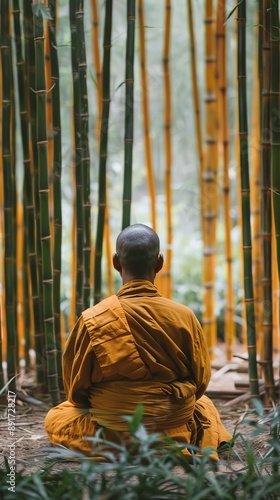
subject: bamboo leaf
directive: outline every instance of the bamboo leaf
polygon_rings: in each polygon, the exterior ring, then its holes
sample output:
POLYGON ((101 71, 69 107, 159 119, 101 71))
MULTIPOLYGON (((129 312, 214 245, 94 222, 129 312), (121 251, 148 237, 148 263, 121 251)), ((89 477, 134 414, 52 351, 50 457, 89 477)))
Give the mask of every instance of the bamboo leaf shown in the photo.
POLYGON ((241 4, 246 0, 240 0, 230 12, 227 17, 226 20, 227 21, 233 14, 240 4, 241 4))
POLYGON ((253 398, 252 401, 257 414, 260 416, 264 415, 263 414, 263 406, 262 401, 256 398, 253 398))

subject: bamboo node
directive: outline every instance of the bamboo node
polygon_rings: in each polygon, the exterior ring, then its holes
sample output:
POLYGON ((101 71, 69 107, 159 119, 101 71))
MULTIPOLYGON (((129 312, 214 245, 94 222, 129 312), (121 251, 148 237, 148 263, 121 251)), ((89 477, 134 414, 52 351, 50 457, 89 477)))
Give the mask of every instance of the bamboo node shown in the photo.
POLYGON ((211 246, 205 246, 204 250, 203 251, 203 255, 206 256, 213 256, 211 255, 215 254, 215 247, 211 246))
POLYGON ((210 289, 214 288, 215 284, 213 281, 209 281, 211 282, 204 282, 203 285, 206 290, 210 290, 210 289))
POLYGON ((203 326, 208 325, 214 324, 213 323, 213 319, 205 319, 205 318, 202 320, 203 326))
POLYGON ((203 172, 202 179, 206 182, 212 182, 216 176, 216 172, 210 169, 208 169, 203 172))
POLYGON ((254 303, 254 298, 253 297, 251 298, 244 298, 245 305, 246 304, 254 303))
POLYGON ((213 93, 207 93, 207 94, 204 100, 205 103, 211 103, 216 101, 216 95, 213 93))
MULTIPOLYGON (((54 317, 50 317, 52 318, 44 318, 44 322, 47 323, 53 323, 54 321, 54 317)), ((56 352, 56 349, 52 349, 50 350, 47 351, 46 349, 46 352, 56 352)))

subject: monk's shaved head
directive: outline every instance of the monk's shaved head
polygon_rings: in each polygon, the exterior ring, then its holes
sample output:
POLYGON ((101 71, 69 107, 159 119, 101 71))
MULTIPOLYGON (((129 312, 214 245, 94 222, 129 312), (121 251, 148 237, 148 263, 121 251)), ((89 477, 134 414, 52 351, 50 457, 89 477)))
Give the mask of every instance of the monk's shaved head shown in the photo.
POLYGON ((158 235, 148 226, 141 224, 135 224, 125 228, 119 235, 116 242, 116 250, 121 267, 136 277, 140 278, 148 272, 150 272, 154 270, 157 264, 160 244, 158 235))

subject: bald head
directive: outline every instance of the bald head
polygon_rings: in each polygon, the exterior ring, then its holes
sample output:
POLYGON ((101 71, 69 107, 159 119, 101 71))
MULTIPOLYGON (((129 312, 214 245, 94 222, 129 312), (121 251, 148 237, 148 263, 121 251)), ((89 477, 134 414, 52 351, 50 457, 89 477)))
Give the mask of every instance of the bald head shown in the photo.
POLYGON ((160 244, 158 235, 148 226, 141 224, 135 224, 125 228, 119 235, 116 241, 117 265, 114 263, 116 270, 124 272, 132 278, 147 279, 147 276, 151 275, 153 279, 156 273, 161 269, 163 260, 162 255, 159 255, 160 244))

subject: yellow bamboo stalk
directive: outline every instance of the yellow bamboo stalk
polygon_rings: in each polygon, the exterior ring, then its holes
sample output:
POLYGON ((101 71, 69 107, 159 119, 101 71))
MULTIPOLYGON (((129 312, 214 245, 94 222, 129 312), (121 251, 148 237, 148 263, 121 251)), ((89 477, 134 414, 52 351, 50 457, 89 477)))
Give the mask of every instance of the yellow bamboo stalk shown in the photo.
POLYGON ((215 273, 216 263, 216 239, 218 207, 218 187, 217 172, 218 168, 217 149, 217 110, 216 87, 215 75, 216 65, 215 40, 215 21, 213 15, 213 2, 209 0, 205 1, 205 110, 205 156, 202 184, 203 184, 202 195, 203 237, 204 242, 203 261, 204 297, 204 303, 202 320, 210 355, 213 359, 217 336, 217 324, 215 314, 215 290, 214 285, 216 277, 215 273))
POLYGON ((17 199, 16 217, 17 215, 17 246, 16 250, 17 268, 17 320, 18 342, 18 353, 19 359, 25 359, 24 338, 24 306, 24 290, 23 285, 24 281, 23 276, 23 251, 24 241, 23 234, 24 236, 23 225, 23 208, 21 202, 17 199))
POLYGON ((148 88, 148 81, 146 67, 145 31, 145 20, 143 0, 138 0, 138 7, 139 29, 140 62, 141 87, 142 89, 142 106, 143 120, 144 138, 145 154, 148 188, 150 196, 151 210, 151 216, 152 226, 155 231, 157 231, 156 216, 156 193, 153 164, 152 151, 152 143, 150 131, 150 118, 149 111, 148 88))
POLYGON ((232 359, 233 352, 233 348, 235 344, 234 302, 234 291, 233 282, 232 259, 231 224, 230 209, 231 211, 230 192, 229 167, 229 126, 227 96, 227 79, 226 56, 226 19, 225 4, 224 0, 218 0, 217 11, 216 33, 217 41, 217 83, 218 99, 219 125, 221 149, 223 155, 222 159, 223 173, 223 199, 225 232, 225 250, 227 267, 226 296, 226 306, 224 324, 224 330, 227 360, 232 359))
POLYGON ((71 331, 76 321, 76 266, 77 258, 76 235, 76 219, 75 215, 76 211, 76 201, 75 172, 75 167, 74 140, 74 132, 72 126, 72 156, 71 154, 72 162, 71 160, 72 166, 71 170, 72 174, 72 194, 73 198, 72 203, 72 216, 71 239, 71 249, 72 247, 71 256, 71 288, 70 301, 68 321, 68 325, 69 331, 71 331))
POLYGON ((171 32, 171 0, 165 0, 165 13, 164 32, 163 67, 164 89, 164 135, 165 157, 165 174, 164 174, 166 205, 166 234, 165 264, 161 274, 162 286, 162 292, 166 297, 170 298, 172 294, 171 265, 172 261, 172 181, 171 177, 172 157, 171 126, 171 116, 172 112, 171 107, 171 88, 169 64, 170 38, 171 32))
POLYGON ((279 308, 280 304, 279 297, 279 287, 277 253, 276 244, 275 223, 273 218, 272 225, 272 298, 273 330, 273 352, 274 356, 279 356, 280 350, 280 335, 279 312, 279 308))
POLYGON ((263 308, 262 277, 263 273, 262 258, 261 231, 261 211, 260 188, 260 102, 260 87, 258 71, 258 34, 255 38, 254 71, 253 88, 252 136, 251 163, 252 167, 251 184, 251 202, 252 224, 252 254, 253 276, 255 307, 256 336, 257 344, 257 352, 260 353, 262 348, 261 345, 263 341, 263 308))

